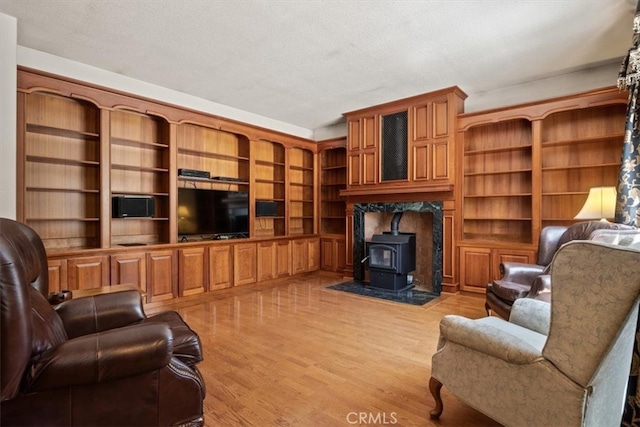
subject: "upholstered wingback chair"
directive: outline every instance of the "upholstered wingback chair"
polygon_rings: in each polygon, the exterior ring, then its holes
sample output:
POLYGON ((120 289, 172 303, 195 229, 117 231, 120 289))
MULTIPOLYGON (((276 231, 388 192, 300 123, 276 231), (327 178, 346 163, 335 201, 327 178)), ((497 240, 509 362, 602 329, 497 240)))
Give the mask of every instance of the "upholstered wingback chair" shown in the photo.
POLYGON ((139 292, 134 291, 106 294, 66 301, 54 308, 48 302, 48 270, 44 246, 35 232, 27 226, 8 219, 0 219, 0 425, 29 425, 37 426, 106 425, 110 426, 185 425, 198 426, 203 424, 203 402, 205 391, 203 379, 195 366, 202 358, 199 338, 174 311, 148 318, 144 315, 139 292))
POLYGON ((494 316, 473 320, 454 315, 446 316, 441 321, 438 349, 432 359, 432 375, 430 386, 436 405, 430 416, 437 418, 444 412, 440 391, 443 384, 456 397, 502 424, 509 426, 609 426, 620 425, 635 336, 640 290, 640 250, 590 241, 573 241, 559 248, 552 263, 551 276, 553 282, 551 304, 526 297, 514 302, 509 322, 494 316))
POLYGON ((504 262, 500 264, 501 278, 487 285, 485 307, 486 311, 490 315, 494 312, 508 320, 513 302, 520 298, 528 297, 533 298, 537 297, 538 293, 549 288, 550 284, 548 273, 550 263, 557 249, 567 242, 575 240, 587 240, 595 230, 605 229, 609 230, 634 229, 626 225, 602 221, 585 221, 568 226, 546 226, 541 231, 538 243, 538 254, 536 264, 531 264, 515 262, 504 262))

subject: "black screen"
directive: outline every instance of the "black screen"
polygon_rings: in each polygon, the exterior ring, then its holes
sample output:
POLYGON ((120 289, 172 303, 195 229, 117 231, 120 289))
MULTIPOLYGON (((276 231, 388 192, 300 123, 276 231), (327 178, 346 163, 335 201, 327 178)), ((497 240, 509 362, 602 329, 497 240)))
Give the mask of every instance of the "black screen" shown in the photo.
POLYGON ((242 192, 211 190, 191 188, 178 188, 178 234, 183 235, 191 235, 198 234, 214 236, 224 234, 248 234, 248 193, 242 192))

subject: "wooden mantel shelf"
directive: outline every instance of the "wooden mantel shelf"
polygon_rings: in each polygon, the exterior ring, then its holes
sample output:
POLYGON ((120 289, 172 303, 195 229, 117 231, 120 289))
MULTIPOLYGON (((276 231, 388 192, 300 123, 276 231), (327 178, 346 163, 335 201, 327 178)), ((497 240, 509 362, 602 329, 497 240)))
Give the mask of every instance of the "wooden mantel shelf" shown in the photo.
POLYGON ((385 187, 381 185, 376 185, 369 188, 361 188, 341 190, 339 195, 348 197, 353 196, 373 196, 378 195, 401 194, 426 193, 445 192, 451 192, 455 189, 453 184, 444 184, 440 185, 421 186, 419 187, 414 185, 405 187, 385 187))

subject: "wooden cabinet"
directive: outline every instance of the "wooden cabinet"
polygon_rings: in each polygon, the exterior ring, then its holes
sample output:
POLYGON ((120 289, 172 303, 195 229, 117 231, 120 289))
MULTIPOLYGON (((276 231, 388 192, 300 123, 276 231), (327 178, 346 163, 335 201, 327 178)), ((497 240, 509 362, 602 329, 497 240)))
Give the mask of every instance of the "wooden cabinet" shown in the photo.
POLYGON ((210 291, 232 287, 234 282, 234 262, 234 253, 232 245, 218 245, 209 247, 209 289, 210 291))
POLYGON ((322 237, 320 240, 320 256, 321 262, 320 267, 322 270, 342 273, 345 267, 346 261, 346 245, 344 237, 322 237))
POLYGON ((234 286, 256 283, 257 279, 257 243, 242 243, 234 245, 234 286))
POLYGON ((288 189, 287 207, 288 221, 288 235, 293 236, 314 234, 315 230, 315 155, 311 150, 293 147, 288 149, 288 171, 287 175, 288 189))
POLYGON ((348 133, 349 163, 348 182, 350 186, 375 184, 377 180, 378 169, 377 164, 378 155, 377 144, 378 134, 376 130, 376 115, 367 115, 363 117, 355 117, 348 120, 348 133))
POLYGON ((545 101, 460 116, 458 120, 462 192, 457 201, 457 210, 463 213, 459 232, 461 285, 463 289, 476 286, 483 287, 483 281, 499 277, 496 271, 501 259, 534 261, 538 236, 542 227, 549 225, 570 225, 577 221, 574 217, 582 206, 591 187, 616 186, 623 140, 627 95, 616 88, 609 88, 545 101), (486 267, 487 256, 492 267, 486 267))
POLYGON ((208 278, 208 259, 206 247, 191 247, 178 250, 179 271, 178 292, 179 296, 187 296, 202 293, 207 290, 208 278))
POLYGON ((276 243, 272 241, 270 242, 260 242, 257 246, 257 280, 261 281, 273 279, 276 277, 276 266, 277 260, 276 243))
POLYGON ((254 163, 255 199, 256 203, 263 202, 276 205, 276 214, 256 216, 254 230, 254 236, 258 237, 269 236, 285 236, 285 224, 285 149, 282 144, 275 142, 260 140, 253 141, 254 163))
POLYGON ((54 292, 58 292, 63 290, 68 289, 67 272, 67 259, 48 259, 48 269, 49 291, 50 293, 54 292))
POLYGON ((320 240, 317 238, 311 238, 307 239, 300 239, 292 240, 291 245, 292 273, 295 274, 318 270, 320 267, 320 240))
POLYGON ((348 134, 347 139, 347 189, 342 193, 351 196, 435 192, 453 192, 455 181, 455 138, 457 115, 463 111, 463 102, 466 96, 458 87, 450 88, 346 113, 348 134))
POLYGON ((42 239, 46 249, 73 248, 100 248, 102 244, 100 185, 101 175, 101 143, 100 110, 94 105, 88 102, 42 91, 18 92, 18 170, 23 172, 19 174, 18 189, 19 200, 18 209, 19 218, 36 231, 42 239))
POLYGON ((91 289, 110 285, 109 280, 110 272, 109 259, 107 256, 97 255, 95 256, 90 256, 74 257, 67 259, 67 277, 68 281, 66 289, 72 290, 91 289))
POLYGON ((535 263, 535 252, 532 250, 520 250, 504 248, 468 247, 460 247, 460 262, 461 290, 480 293, 485 293, 487 284, 501 277, 499 266, 502 262, 508 262, 535 263))
POLYGON ((174 250, 169 249, 165 250, 155 250, 151 251, 146 254, 147 274, 147 302, 155 302, 173 299, 177 296, 177 278, 178 267, 174 250))
POLYGON ((145 292, 147 291, 146 257, 146 253, 137 252, 135 253, 126 253, 110 255, 111 263, 110 285, 128 285, 135 286, 145 292))
POLYGON ((291 246, 290 241, 286 240, 277 240, 276 243, 276 277, 286 277, 292 274, 291 259, 291 246))

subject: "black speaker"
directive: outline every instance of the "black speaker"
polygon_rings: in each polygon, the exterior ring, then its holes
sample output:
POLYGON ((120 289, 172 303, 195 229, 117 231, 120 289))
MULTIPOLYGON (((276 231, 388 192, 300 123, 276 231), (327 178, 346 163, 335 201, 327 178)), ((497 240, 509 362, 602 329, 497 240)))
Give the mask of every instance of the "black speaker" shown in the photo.
POLYGON ((153 196, 114 196, 112 199, 112 218, 138 217, 155 217, 155 200, 153 196))
POLYGON ((256 217, 273 216, 277 216, 277 202, 271 201, 256 201, 256 217))

